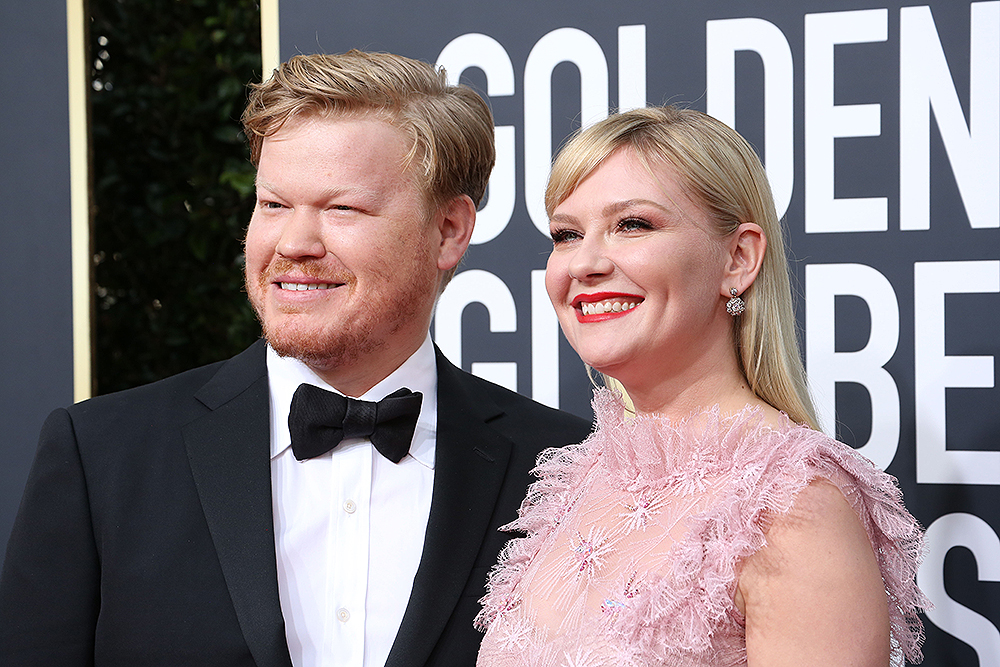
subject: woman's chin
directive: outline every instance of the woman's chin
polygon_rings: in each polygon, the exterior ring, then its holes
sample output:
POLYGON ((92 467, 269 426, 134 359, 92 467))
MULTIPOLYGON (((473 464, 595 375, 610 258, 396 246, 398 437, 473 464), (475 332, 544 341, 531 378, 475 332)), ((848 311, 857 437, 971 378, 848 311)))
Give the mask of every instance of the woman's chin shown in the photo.
POLYGON ((620 383, 622 383, 620 376, 628 377, 630 375, 629 371, 630 365, 628 362, 616 361, 612 359, 602 358, 595 358, 590 360, 584 359, 585 363, 595 372, 613 378, 620 383))

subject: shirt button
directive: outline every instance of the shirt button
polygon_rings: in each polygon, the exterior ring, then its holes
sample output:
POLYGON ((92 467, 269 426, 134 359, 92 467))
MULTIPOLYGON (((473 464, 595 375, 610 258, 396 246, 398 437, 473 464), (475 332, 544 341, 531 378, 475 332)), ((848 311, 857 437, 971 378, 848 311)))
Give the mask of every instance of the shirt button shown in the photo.
POLYGON ((345 608, 340 608, 337 612, 337 618, 342 622, 346 622, 350 619, 350 615, 349 611, 345 608))
POLYGON ((347 513, 352 514, 356 511, 357 507, 353 500, 346 500, 343 505, 343 508, 347 513))

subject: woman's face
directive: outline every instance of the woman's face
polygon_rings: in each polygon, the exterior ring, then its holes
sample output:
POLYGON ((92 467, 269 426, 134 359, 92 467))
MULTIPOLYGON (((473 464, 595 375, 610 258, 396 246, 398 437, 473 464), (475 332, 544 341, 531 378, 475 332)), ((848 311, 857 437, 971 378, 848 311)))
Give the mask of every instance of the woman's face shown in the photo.
POLYGON ((709 370, 703 365, 720 363, 721 350, 732 350, 731 321, 725 311, 727 244, 714 230, 708 215, 686 195, 671 167, 654 164, 653 177, 630 148, 613 153, 555 209, 549 224, 554 246, 547 265, 546 287, 565 335, 586 364, 621 381, 631 393, 664 378, 701 375, 709 370))

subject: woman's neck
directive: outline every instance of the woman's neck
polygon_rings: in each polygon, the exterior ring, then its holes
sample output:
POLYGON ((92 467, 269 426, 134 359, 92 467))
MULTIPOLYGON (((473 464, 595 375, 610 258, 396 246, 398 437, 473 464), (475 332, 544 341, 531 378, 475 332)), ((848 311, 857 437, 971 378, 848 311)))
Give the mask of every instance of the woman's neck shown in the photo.
POLYGON ((721 415, 737 414, 748 406, 764 408, 766 422, 778 424, 780 413, 754 393, 741 373, 733 363, 732 367, 720 366, 701 373, 693 380, 682 376, 662 378, 655 383, 645 384, 630 383, 627 379, 621 383, 638 413, 657 414, 673 419, 681 419, 718 405, 721 415))

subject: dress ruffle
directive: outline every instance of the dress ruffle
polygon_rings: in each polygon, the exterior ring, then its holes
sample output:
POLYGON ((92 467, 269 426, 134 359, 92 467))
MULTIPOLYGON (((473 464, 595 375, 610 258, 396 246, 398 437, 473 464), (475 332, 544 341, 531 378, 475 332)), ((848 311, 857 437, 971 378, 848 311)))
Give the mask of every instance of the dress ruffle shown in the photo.
POLYGON ((592 643, 588 636, 599 632, 594 663, 692 665, 745 665, 744 622, 733 601, 740 563, 763 547, 770 521, 790 510, 798 493, 819 477, 836 485, 858 514, 873 546, 888 596, 893 665, 921 661, 922 626, 916 613, 929 604, 913 582, 923 552, 922 531, 903 506, 897 482, 849 447, 786 418, 777 428, 765 423, 762 410, 749 408, 731 417, 721 417, 718 408, 678 421, 647 415, 628 417, 619 396, 604 388, 596 392, 593 404, 597 429, 583 444, 543 452, 535 472, 539 478, 530 488, 516 520, 504 528, 527 534, 508 543, 492 573, 476 627, 490 630, 483 643, 480 665, 572 664, 566 642, 581 650, 592 643), (541 586, 559 592, 567 602, 552 605, 566 614, 557 631, 540 629, 522 597, 541 586), (558 568, 551 554, 558 534, 571 533, 569 567, 558 568), (606 596, 599 618, 584 609, 597 588, 606 596), (683 529, 683 539, 669 540, 671 511, 683 529), (675 510, 686 503, 694 510, 686 513, 675 510), (581 513, 601 520, 581 522, 581 513), (512 642, 510 629, 519 628, 512 642))

